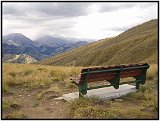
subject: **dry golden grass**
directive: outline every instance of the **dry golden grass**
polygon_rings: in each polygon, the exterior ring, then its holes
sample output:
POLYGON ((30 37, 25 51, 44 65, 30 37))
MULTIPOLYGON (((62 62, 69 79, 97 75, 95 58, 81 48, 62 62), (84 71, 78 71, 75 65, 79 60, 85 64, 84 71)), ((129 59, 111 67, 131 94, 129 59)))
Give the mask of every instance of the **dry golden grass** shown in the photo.
POLYGON ((150 68, 148 69, 147 74, 148 75, 147 78, 154 78, 158 76, 158 68, 157 64, 151 64, 150 68))
POLYGON ((10 92, 12 87, 17 86, 24 86, 30 88, 42 87, 46 87, 57 81, 60 81, 69 80, 69 77, 77 76, 80 73, 81 67, 67 67, 49 66, 38 65, 28 64, 10 64, 4 63, 3 66, 3 74, 2 72, 3 80, 3 92, 7 92, 6 91, 10 92))
POLYGON ((3 68, 2 77, 2 82, 3 102, 3 117, 7 119, 22 118, 26 118, 23 114, 27 114, 22 110, 23 113, 22 114, 20 109, 20 111, 13 108, 9 106, 13 104, 7 101, 13 99, 13 102, 17 102, 17 100, 23 100, 17 104, 23 107, 23 101, 24 101, 28 100, 22 97, 19 97, 19 95, 22 96, 22 95, 26 97, 25 95, 34 95, 32 100, 30 100, 31 105, 35 107, 39 106, 40 102, 44 99, 44 100, 50 98, 52 99, 52 96, 59 96, 73 89, 74 88, 76 89, 70 82, 69 78, 72 77, 76 76, 80 73, 81 69, 81 67, 68 67, 48 66, 41 65, 27 64, 15 64, 3 63, 2 68, 3 68), (30 93, 32 94, 27 94, 30 93))
MULTIPOLYGON (((158 85, 158 66, 155 64, 150 64, 150 67, 147 72, 147 79, 145 84, 141 86, 141 88, 138 92, 132 93, 126 96, 121 98, 122 100, 121 102, 117 102, 113 100, 104 100, 104 101, 94 98, 86 98, 78 99, 70 103, 70 114, 71 118, 78 118, 83 119, 81 118, 94 119, 157 119, 158 113, 158 85)), ((79 75, 82 67, 69 67, 49 66, 45 65, 23 64, 11 64, 3 63, 2 83, 3 92, 4 94, 9 93, 15 93, 11 91, 16 89, 14 88, 26 88, 34 90, 38 87, 43 87, 41 91, 35 93, 37 94, 34 96, 35 102, 33 102, 34 107, 39 106, 41 99, 45 99, 45 97, 51 93, 55 94, 72 92, 76 90, 78 91, 77 87, 70 83, 69 78, 79 75), (67 82, 64 86, 62 82, 67 82)), ((23 113, 19 112, 15 112, 12 114, 8 114, 8 118, 20 118, 24 117, 23 113)), ((5 102, 5 99, 3 102, 3 109, 9 108, 12 102, 5 102)))

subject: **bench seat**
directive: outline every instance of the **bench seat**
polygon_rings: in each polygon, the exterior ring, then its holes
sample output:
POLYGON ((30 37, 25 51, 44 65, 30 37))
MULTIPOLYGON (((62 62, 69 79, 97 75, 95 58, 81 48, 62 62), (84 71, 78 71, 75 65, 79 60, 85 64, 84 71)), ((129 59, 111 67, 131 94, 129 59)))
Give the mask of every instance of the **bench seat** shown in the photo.
POLYGON ((111 85, 109 86, 113 86, 116 89, 118 89, 120 84, 120 78, 132 77, 136 79, 135 81, 136 83, 136 88, 139 89, 139 85, 142 84, 144 84, 146 79, 146 72, 149 67, 150 66, 146 63, 142 63, 144 64, 139 64, 121 65, 117 66, 101 67, 89 68, 85 68, 81 70, 81 75, 73 79, 72 79, 74 84, 76 84, 79 88, 79 92, 83 94, 86 94, 87 91, 85 90, 89 89, 87 85, 87 83, 94 82, 102 81, 105 80, 109 82, 110 82, 111 85))

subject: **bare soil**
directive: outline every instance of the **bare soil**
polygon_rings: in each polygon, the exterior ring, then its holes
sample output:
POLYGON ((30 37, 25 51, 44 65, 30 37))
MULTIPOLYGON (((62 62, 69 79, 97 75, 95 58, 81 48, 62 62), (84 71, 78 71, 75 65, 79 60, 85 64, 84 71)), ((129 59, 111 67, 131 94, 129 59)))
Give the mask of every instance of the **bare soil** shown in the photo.
POLYGON ((44 88, 40 88, 32 90, 27 89, 29 88, 23 88, 17 87, 12 89, 13 94, 5 94, 3 95, 3 99, 6 101, 12 100, 13 102, 13 104, 7 109, 3 111, 3 118, 7 118, 15 111, 17 111, 21 113, 28 119, 63 119, 70 118, 70 116, 69 103, 63 100, 56 100, 53 98, 60 96, 60 94, 58 94, 52 91, 44 94, 41 99, 37 99, 37 95, 43 91, 44 91, 44 88))

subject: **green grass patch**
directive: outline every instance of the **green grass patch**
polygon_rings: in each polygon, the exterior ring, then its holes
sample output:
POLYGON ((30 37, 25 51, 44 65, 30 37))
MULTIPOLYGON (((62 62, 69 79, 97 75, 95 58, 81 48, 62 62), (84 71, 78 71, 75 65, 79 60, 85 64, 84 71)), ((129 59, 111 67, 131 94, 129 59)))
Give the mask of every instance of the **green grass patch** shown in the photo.
POLYGON ((3 100, 2 103, 2 109, 5 110, 9 108, 10 108, 10 107, 13 103, 13 101, 12 100, 6 101, 3 100))
POLYGON ((15 111, 11 113, 6 116, 5 119, 26 119, 27 118, 22 112, 18 111, 15 111))
POLYGON ((143 108, 144 107, 140 105, 142 104, 137 105, 136 103, 135 105, 131 102, 127 101, 119 102, 115 102, 111 100, 101 100, 94 98, 81 98, 83 99, 78 99, 70 103, 72 108, 71 113, 73 116, 73 118, 84 119, 153 119, 157 117, 152 113, 147 110, 145 107, 146 111, 142 110, 143 108), (126 106, 129 105, 131 106, 126 106))
POLYGON ((2 89, 2 93, 12 94, 12 90, 7 84, 3 83, 2 89))
POLYGON ((15 72, 10 72, 7 74, 14 78, 16 77, 17 73, 15 72))
POLYGON ((27 70, 25 70, 24 75, 25 76, 27 76, 33 73, 33 70, 29 69, 27 70))

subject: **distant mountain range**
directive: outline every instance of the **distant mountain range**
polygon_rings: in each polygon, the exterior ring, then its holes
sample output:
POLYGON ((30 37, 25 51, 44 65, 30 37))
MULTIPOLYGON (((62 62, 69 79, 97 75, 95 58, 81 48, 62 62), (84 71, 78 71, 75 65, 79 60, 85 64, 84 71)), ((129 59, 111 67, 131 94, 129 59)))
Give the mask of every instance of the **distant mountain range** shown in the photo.
POLYGON ((123 64, 140 63, 157 63, 158 61, 158 21, 159 20, 155 19, 136 26, 126 31, 115 37, 103 39, 86 45, 72 50, 67 52, 62 53, 54 56, 50 58, 45 59, 39 62, 41 64, 67 66, 84 66, 113 65, 123 64))
POLYGON ((34 41, 32 40, 20 33, 14 33, 7 35, 3 36, 2 41, 2 54, 4 58, 5 54, 9 54, 8 56, 12 54, 16 54, 18 55, 22 54, 26 54, 32 57, 36 60, 40 60, 45 58, 48 57, 55 55, 59 53, 65 52, 74 48, 76 48, 86 44, 88 44, 88 42, 86 41, 76 41, 65 39, 53 37, 48 35, 44 36, 43 36, 39 38, 34 41))
POLYGON ((47 35, 40 37, 34 41, 40 44, 38 45, 43 45, 51 47, 59 47, 67 45, 71 45, 75 43, 74 41, 69 41, 61 38, 57 38, 47 35))

